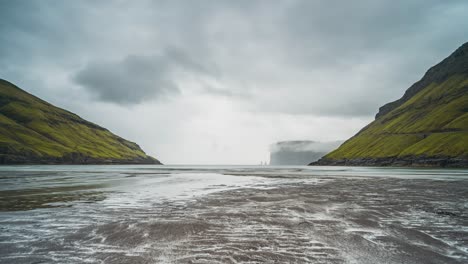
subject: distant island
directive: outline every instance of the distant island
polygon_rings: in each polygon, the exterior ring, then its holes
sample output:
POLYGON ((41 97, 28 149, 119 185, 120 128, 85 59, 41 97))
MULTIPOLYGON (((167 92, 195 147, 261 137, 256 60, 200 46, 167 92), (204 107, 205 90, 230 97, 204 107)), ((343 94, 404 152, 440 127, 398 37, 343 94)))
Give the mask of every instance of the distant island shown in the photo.
POLYGON ((297 140, 295 141, 284 141, 278 142, 270 146, 270 165, 308 165, 311 161, 315 161, 319 159, 332 150, 338 147, 343 141, 324 142, 320 142, 307 140, 297 140))
POLYGON ((310 165, 393 166, 426 166, 449 167, 468 167, 468 43, 465 43, 443 61, 428 70, 422 79, 411 86, 405 93, 403 97, 380 108, 375 120, 338 148, 310 165))
POLYGON ((81 118, 77 115, 52 105, 24 91, 8 81, 0 79, 0 164, 162 164, 156 159, 147 155, 137 144, 124 139, 97 125, 81 118))

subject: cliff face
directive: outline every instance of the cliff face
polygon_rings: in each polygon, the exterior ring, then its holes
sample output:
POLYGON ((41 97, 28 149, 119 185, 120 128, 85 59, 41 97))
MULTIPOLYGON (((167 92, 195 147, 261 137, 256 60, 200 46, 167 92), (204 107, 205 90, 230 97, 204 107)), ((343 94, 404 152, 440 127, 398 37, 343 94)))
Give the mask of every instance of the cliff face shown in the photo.
POLYGON ((343 141, 325 142, 321 142, 301 140, 302 141, 286 141, 278 142, 272 145, 270 151, 270 165, 307 165, 311 162, 319 159, 325 155, 325 154, 339 146, 343 141))
POLYGON ((274 152, 270 153, 270 165, 307 165, 312 161, 316 161, 322 157, 327 153, 325 152, 303 151, 280 151, 278 152, 274 152))
POLYGON ((0 164, 120 164, 161 164, 158 160, 146 155, 137 144, 126 140, 95 124, 87 121, 72 113, 54 106, 28 93, 8 82, 0 79, 0 164))
POLYGON ((403 97, 380 108, 375 120, 337 149, 313 164, 318 165, 349 165, 372 166, 435 166, 468 167, 468 43, 465 43, 447 58, 427 71, 423 78, 410 87, 405 93, 403 97))

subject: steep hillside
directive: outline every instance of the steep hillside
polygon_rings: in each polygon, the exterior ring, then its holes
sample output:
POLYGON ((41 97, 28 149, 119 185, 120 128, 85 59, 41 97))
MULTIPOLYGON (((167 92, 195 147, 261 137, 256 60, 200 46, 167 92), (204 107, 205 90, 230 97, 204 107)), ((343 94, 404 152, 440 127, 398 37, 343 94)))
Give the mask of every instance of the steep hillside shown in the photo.
POLYGON ((381 107, 374 121, 365 127, 356 135, 347 141, 337 149, 313 164, 318 165, 404 166, 435 166, 468 167, 468 43, 465 43, 447 58, 427 71, 423 78, 409 88, 401 99, 381 107))
POLYGON ((124 163, 135 163, 160 164, 159 161, 145 154, 138 145, 115 135, 106 129, 87 121, 72 113, 54 106, 24 91, 7 81, 0 79, 0 164, 101 164, 124 163))

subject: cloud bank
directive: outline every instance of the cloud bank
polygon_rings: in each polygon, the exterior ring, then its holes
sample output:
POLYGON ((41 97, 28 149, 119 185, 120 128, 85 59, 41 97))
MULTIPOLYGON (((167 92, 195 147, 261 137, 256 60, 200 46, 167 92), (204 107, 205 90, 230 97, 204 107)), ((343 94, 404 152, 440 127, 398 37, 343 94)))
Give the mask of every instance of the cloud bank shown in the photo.
POLYGON ((258 163, 258 157, 268 155, 268 146, 273 142, 287 139, 302 138, 324 141, 346 138, 353 135, 374 116, 379 106, 397 98, 430 67, 448 55, 468 39, 468 2, 460 0, 377 1, 373 0, 345 1, 284 0, 273 3, 269 1, 121 1, 33 1, 20 0, 16 1, 0 1, 0 57, 0 75, 48 101, 73 111, 141 144, 147 151, 160 157, 167 163, 258 163))
POLYGON ((284 141, 275 143, 270 146, 270 152, 280 152, 284 151, 289 152, 305 152, 309 151, 316 152, 329 152, 339 147, 344 141, 340 140, 327 142, 322 142, 303 140, 298 140, 294 141, 284 141))

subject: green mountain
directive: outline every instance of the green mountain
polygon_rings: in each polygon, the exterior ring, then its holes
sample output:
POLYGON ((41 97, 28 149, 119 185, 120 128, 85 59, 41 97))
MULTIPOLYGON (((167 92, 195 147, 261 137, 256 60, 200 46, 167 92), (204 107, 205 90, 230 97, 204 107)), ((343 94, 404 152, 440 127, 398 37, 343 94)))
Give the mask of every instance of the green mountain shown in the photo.
POLYGON ((72 113, 54 106, 26 92, 7 81, 0 79, 0 164, 115 164, 160 164, 159 161, 145 154, 138 145, 115 135, 106 129, 87 121, 72 113))
POLYGON ((428 70, 422 79, 411 86, 400 99, 387 104, 380 108, 375 120, 335 150, 325 156, 313 165, 348 165, 371 166, 435 166, 468 167, 468 43, 465 43, 452 54, 441 62, 428 70))

